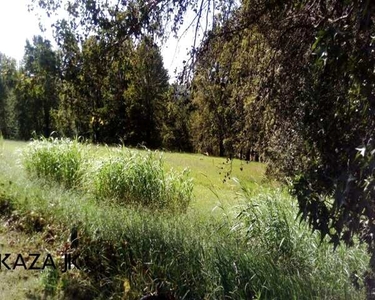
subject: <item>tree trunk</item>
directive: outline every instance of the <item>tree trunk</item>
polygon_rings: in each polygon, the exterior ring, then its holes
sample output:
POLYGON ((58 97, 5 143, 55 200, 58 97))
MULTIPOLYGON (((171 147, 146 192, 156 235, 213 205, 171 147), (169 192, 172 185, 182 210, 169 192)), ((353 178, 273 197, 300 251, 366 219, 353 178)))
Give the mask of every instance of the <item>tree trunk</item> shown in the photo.
POLYGON ((50 124, 50 110, 48 106, 44 108, 44 135, 47 139, 49 137, 51 133, 50 124))

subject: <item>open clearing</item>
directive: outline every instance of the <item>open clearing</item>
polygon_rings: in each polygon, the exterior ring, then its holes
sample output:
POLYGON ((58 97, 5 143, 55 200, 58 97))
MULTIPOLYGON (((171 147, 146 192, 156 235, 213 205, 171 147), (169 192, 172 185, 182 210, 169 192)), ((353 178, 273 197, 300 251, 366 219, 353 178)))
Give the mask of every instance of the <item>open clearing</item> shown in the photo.
MULTIPOLYGON (((236 179, 245 184, 251 188, 256 189, 260 186, 268 186, 272 185, 276 186, 276 183, 271 183, 267 181, 264 175, 266 167, 264 164, 257 162, 247 162, 235 159, 230 162, 224 158, 212 157, 200 154, 191 154, 181 153, 163 152, 166 170, 172 168, 181 171, 186 168, 190 169, 192 177, 194 181, 194 200, 190 207, 198 210, 204 214, 209 213, 216 207, 228 207, 236 205, 240 202, 237 194, 240 190, 240 186, 236 179), (231 172, 229 177, 225 176, 227 172, 231 172)), ((5 161, 13 168, 12 172, 21 172, 19 164, 19 158, 17 152, 21 151, 27 144, 26 142, 12 141, 5 140, 3 147, 3 156, 5 161)), ((95 157, 99 158, 108 155, 108 148, 103 146, 92 147, 92 152, 95 157)), ((144 152, 142 149, 138 151, 144 152)))

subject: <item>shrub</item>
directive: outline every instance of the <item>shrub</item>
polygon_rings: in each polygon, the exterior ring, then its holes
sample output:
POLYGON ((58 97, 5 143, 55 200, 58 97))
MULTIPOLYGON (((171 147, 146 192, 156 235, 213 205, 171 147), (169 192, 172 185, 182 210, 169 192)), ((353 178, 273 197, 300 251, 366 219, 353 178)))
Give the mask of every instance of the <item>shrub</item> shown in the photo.
POLYGON ((55 181, 55 182, 63 184, 67 187, 72 187, 79 183, 83 174, 82 166, 83 162, 83 147, 79 144, 77 140, 48 138, 50 139, 41 138, 43 139, 33 141, 28 145, 23 153, 23 163, 26 170, 29 174, 37 177, 55 181))
POLYGON ((150 151, 144 154, 123 149, 120 149, 116 155, 111 155, 107 160, 101 161, 93 173, 94 191, 97 198, 107 198, 115 199, 117 202, 127 204, 138 204, 147 207, 162 209, 166 208, 176 211, 185 211, 187 208, 192 198, 193 185, 192 181, 189 177, 189 172, 186 168, 181 174, 173 170, 166 173, 162 157, 150 151))

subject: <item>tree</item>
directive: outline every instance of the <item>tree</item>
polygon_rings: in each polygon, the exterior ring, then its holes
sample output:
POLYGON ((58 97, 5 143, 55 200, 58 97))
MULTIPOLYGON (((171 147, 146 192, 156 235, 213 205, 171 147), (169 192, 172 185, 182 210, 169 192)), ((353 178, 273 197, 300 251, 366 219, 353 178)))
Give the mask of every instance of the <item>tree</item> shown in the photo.
POLYGON ((124 95, 126 102, 127 115, 129 120, 125 141, 133 145, 140 143, 144 144, 150 148, 155 148, 161 145, 160 137, 159 133, 162 126, 161 122, 161 118, 165 112, 165 105, 167 93, 169 88, 167 71, 164 67, 162 57, 158 48, 151 38, 146 37, 140 43, 131 57, 131 62, 130 83, 124 95))
POLYGON ((271 157, 272 165, 279 173, 294 179, 293 190, 299 202, 301 216, 308 221, 313 228, 320 231, 323 237, 327 235, 336 247, 341 240, 351 246, 355 234, 359 234, 361 240, 366 242, 372 256, 371 265, 375 270, 375 240, 374 171, 375 163, 373 134, 375 130, 374 108, 375 64, 374 38, 375 26, 374 1, 272 1, 272 7, 268 1, 249 1, 244 3, 240 24, 234 31, 241 32, 241 27, 255 26, 267 41, 272 51, 272 59, 259 90, 259 102, 271 118, 266 117, 263 126, 266 130, 267 147, 272 148, 272 139, 281 142, 278 149, 269 149, 274 153, 271 157), (292 160, 283 160, 282 152, 287 152, 292 160))
POLYGON ((16 78, 17 74, 16 64, 15 60, 8 57, 1 53, 0 54, 0 131, 5 138, 14 138, 17 134, 17 127, 15 118, 14 113, 14 93, 13 93, 16 82, 16 78))
POLYGON ((58 102, 56 83, 58 73, 58 69, 56 55, 51 46, 50 42, 39 36, 34 36, 32 45, 29 41, 26 42, 25 53, 23 64, 16 88, 15 92, 16 96, 16 105, 17 117, 20 128, 20 137, 26 139, 30 138, 33 131, 37 134, 42 134, 48 137, 54 129, 52 114, 53 110, 57 108, 58 102))
MULTIPOLYGON (((342 240, 351 245, 357 232, 367 244, 375 262, 374 239, 374 225, 375 209, 373 205, 374 193, 373 184, 374 156, 374 140, 372 136, 375 128, 374 109, 375 65, 374 36, 375 24, 374 3, 367 1, 259 1, 244 1, 240 10, 214 34, 208 37, 207 42, 224 38, 229 42, 241 37, 248 29, 253 36, 260 34, 268 49, 269 61, 260 67, 254 108, 259 116, 262 133, 259 137, 267 151, 274 174, 294 180, 294 190, 300 205, 302 219, 307 219, 313 228, 322 232, 322 236, 328 235, 335 246, 342 240)), ((201 50, 209 53, 209 46, 201 50)))
MULTIPOLYGON (((356 148, 370 144, 374 125, 374 103, 373 98, 375 54, 373 50, 374 16, 374 5, 369 2, 356 1, 346 2, 341 1, 315 2, 285 1, 276 5, 257 21, 258 27, 272 47, 274 55, 271 69, 259 93, 276 122, 269 129, 282 128, 279 139, 301 147, 299 151, 290 154, 298 164, 296 168, 274 156, 273 160, 283 174, 297 179, 294 188, 300 204, 302 217, 308 219, 313 227, 330 236, 336 246, 340 239, 351 244, 354 232, 374 232, 372 226, 373 214, 369 200, 361 176, 361 159, 356 148)), ((244 14, 248 19, 253 14, 252 8, 244 9, 244 14)))
POLYGON ((167 96, 163 111, 163 115, 161 118, 162 127, 160 129, 162 147, 169 150, 190 152, 193 150, 191 142, 190 125, 190 119, 193 108, 192 106, 190 90, 185 86, 174 83, 170 87, 167 96))
POLYGON ((165 109, 164 102, 168 86, 168 76, 163 64, 159 49, 153 42, 151 38, 144 38, 140 42, 128 40, 118 43, 115 50, 109 47, 105 34, 101 31, 95 36, 91 36, 82 42, 82 50, 80 50, 79 43, 66 22, 60 22, 57 36, 60 46, 60 54, 62 62, 62 68, 60 87, 60 106, 57 114, 58 128, 61 133, 69 135, 75 134, 89 138, 94 142, 117 143, 121 141, 131 145, 145 144, 149 147, 155 147, 160 146, 160 137, 159 132, 162 126, 159 119, 160 111, 165 109))
POLYGON ((60 47, 60 54, 62 67, 59 96, 60 104, 57 114, 58 129, 60 133, 70 136, 77 135, 88 138, 95 142, 118 143, 125 135, 125 124, 127 120, 124 97, 124 93, 128 86, 130 67, 129 57, 133 51, 133 45, 129 40, 118 45, 115 51, 107 51, 106 45, 107 41, 103 38, 92 36, 83 41, 81 45, 66 22, 60 22, 57 36, 60 47))
POLYGON ((269 48, 260 34, 257 34, 255 30, 246 30, 242 34, 228 39, 224 36, 218 35, 222 29, 218 28, 216 32, 212 32, 199 49, 196 61, 195 75, 193 81, 193 101, 196 110, 193 120, 192 136, 197 152, 207 152, 217 155, 231 157, 235 154, 250 160, 250 154, 256 152, 262 152, 260 141, 260 125, 259 108, 254 100, 257 95, 262 70, 269 61, 269 56, 267 52, 269 48))

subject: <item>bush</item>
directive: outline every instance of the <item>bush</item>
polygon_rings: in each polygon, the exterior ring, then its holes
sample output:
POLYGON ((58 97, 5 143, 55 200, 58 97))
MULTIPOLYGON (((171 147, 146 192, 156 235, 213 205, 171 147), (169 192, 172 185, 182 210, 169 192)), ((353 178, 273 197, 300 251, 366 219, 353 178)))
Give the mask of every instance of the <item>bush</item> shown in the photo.
POLYGON ((94 193, 98 198, 106 198, 115 199, 117 202, 127 204, 138 204, 147 207, 162 209, 166 208, 176 211, 186 211, 193 195, 193 186, 192 181, 189 177, 189 172, 186 168, 182 173, 178 173, 173 170, 166 172, 164 168, 163 160, 161 156, 157 157, 157 153, 148 152, 144 154, 123 149, 121 149, 114 155, 112 154, 107 160, 100 162, 98 166, 93 173, 94 193))
POLYGON ((41 178, 54 181, 58 183, 63 184, 67 187, 73 187, 79 183, 83 174, 82 166, 83 162, 83 147, 79 144, 77 140, 48 138, 50 139, 41 138, 43 139, 32 141, 27 147, 23 153, 23 163, 26 170, 29 174, 41 178))

